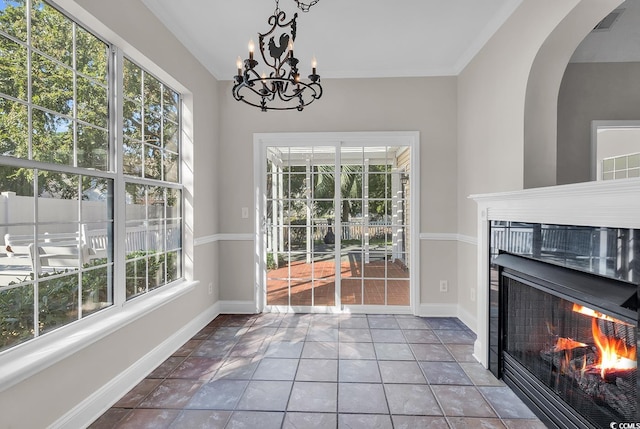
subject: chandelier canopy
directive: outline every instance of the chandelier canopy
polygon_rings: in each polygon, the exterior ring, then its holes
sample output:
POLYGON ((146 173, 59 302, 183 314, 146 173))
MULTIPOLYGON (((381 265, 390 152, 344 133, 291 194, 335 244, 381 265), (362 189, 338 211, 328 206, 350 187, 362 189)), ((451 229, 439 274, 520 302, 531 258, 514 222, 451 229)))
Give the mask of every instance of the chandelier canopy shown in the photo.
MULTIPOLYGON (((296 110, 301 111, 308 105, 322 96, 322 88, 320 84, 320 77, 317 73, 317 63, 314 56, 312 63, 312 71, 307 81, 302 80, 298 68, 299 61, 294 55, 294 44, 296 36, 298 13, 294 14, 293 19, 287 21, 285 12, 279 9, 279 0, 276 0, 276 7, 273 15, 269 17, 267 22, 272 27, 265 33, 258 33, 258 45, 264 65, 269 68, 268 72, 257 70, 259 63, 254 57, 255 46, 253 41, 249 41, 249 58, 243 61, 239 56, 237 62, 237 74, 234 79, 235 83, 232 89, 233 97, 237 100, 259 108, 263 111, 272 110, 296 110)), ((305 12, 320 0, 313 0, 307 4, 295 0, 299 8, 305 12)))

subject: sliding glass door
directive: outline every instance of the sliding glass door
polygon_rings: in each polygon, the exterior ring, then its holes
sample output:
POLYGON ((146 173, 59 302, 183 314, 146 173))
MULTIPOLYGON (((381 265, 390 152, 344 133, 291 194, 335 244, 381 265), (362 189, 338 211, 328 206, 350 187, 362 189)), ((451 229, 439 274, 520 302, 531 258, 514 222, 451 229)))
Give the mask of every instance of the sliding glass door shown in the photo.
POLYGON ((265 145, 262 149, 262 179, 258 192, 261 204, 260 245, 262 268, 260 274, 265 309, 275 311, 339 311, 351 306, 356 311, 378 307, 410 310, 412 302, 411 275, 411 219, 409 201, 411 178, 411 146, 362 142, 308 143, 297 141, 265 145))

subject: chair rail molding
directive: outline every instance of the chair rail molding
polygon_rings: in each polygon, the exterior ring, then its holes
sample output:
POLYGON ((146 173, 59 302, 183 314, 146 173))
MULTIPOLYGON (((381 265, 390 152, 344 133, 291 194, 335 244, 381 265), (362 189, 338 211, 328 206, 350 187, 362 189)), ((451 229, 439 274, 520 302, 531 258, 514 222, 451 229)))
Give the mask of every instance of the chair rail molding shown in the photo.
POLYGON ((472 245, 478 245, 477 237, 462 234, 454 233, 420 233, 419 236, 420 240, 435 241, 456 241, 472 245))
POLYGON ((223 241, 252 241, 255 239, 255 235, 252 233, 216 233, 218 234, 207 235, 209 236, 199 237, 194 239, 194 246, 198 246, 206 244, 218 242, 223 241))

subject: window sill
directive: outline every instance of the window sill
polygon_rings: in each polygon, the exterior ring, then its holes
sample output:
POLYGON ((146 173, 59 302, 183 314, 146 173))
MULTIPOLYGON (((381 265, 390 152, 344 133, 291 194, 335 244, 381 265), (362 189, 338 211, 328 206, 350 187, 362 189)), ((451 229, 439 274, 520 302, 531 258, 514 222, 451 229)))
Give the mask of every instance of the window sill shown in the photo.
POLYGON ((6 390, 11 387, 100 340, 130 323, 150 313, 160 307, 195 289, 199 281, 189 281, 185 280, 175 284, 166 286, 137 299, 125 303, 119 307, 114 306, 37 338, 28 341, 0 353, 0 392, 6 390))

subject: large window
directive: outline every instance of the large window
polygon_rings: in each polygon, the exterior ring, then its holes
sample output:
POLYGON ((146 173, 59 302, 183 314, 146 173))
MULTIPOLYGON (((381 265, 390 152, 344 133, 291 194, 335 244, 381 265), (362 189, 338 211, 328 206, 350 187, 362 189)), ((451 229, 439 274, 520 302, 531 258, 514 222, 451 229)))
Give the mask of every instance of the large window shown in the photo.
POLYGON ((48 3, 37 0, 0 0, 0 241, 0 351, 172 282, 182 277, 182 187, 180 181, 180 95, 112 46, 48 3))

